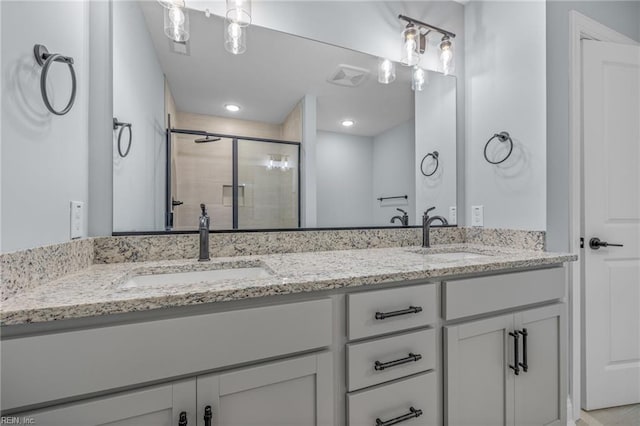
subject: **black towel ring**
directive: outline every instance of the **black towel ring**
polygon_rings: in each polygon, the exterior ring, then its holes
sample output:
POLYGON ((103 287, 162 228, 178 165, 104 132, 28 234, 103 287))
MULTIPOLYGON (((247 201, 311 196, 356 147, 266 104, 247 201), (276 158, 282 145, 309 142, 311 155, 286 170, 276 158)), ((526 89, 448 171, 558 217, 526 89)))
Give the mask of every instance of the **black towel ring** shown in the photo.
POLYGON ((118 134, 117 145, 118 152, 120 157, 124 158, 128 155, 131 148, 132 140, 132 132, 131 127, 132 127, 131 123, 119 122, 117 118, 113 118, 113 129, 115 130, 120 127, 118 134), (126 127, 129 133, 129 139, 126 150, 123 152, 121 142, 123 132, 126 127))
POLYGON ((41 72, 40 85, 43 100, 47 109, 52 113, 56 115, 65 115, 70 111, 75 101, 77 89, 77 84, 75 71, 73 66, 74 62, 73 58, 61 55, 57 53, 51 54, 44 45, 36 44, 34 47, 34 53, 37 63, 43 67, 41 72), (70 70, 72 86, 71 95, 69 101, 65 107, 59 111, 54 108, 49 99, 46 88, 46 84, 50 66, 54 62, 66 63, 70 70))
POLYGON ((438 151, 433 151, 432 153, 428 153, 428 154, 424 156, 421 162, 420 169, 421 172, 424 176, 429 177, 435 174, 438 169, 439 165, 439 155, 438 151), (435 162, 435 166, 433 170, 429 173, 425 173, 423 166, 425 161, 428 157, 432 157, 433 158, 435 162))
POLYGON ((495 134, 489 139, 485 145, 484 150, 484 156, 485 160, 491 164, 496 165, 502 163, 508 159, 512 153, 513 149, 513 142, 508 132, 502 131, 501 133, 495 134), (488 157, 487 153, 487 149, 491 141, 497 138, 501 142, 509 141, 509 150, 507 154, 504 158, 499 161, 491 161, 488 157))

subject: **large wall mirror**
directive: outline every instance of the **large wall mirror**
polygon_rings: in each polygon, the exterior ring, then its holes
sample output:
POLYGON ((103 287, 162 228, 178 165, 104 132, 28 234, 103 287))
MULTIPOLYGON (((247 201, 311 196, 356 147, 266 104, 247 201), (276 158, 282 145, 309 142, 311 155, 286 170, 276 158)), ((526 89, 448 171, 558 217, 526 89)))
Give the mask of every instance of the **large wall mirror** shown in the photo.
POLYGON ((449 218, 449 208, 456 205, 456 78, 428 71, 423 91, 411 90, 412 69, 397 64, 395 81, 387 85, 378 82, 378 57, 256 26, 248 27, 248 49, 241 55, 231 55, 223 47, 223 18, 190 9, 190 39, 185 43, 172 42, 163 33, 163 7, 157 2, 113 1, 113 106, 115 118, 113 141, 114 232, 188 231, 197 229, 200 204, 207 204, 212 230, 364 227, 417 225, 425 208, 436 205, 436 213, 449 218))

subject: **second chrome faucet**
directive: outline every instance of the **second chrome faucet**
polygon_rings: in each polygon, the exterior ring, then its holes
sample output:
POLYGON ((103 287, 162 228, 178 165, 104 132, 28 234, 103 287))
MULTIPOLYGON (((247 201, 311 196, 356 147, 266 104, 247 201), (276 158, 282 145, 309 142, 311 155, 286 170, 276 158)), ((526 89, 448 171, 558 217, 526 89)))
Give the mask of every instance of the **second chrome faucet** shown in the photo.
POLYGON ((433 211, 437 207, 431 207, 426 210, 423 216, 422 221, 422 228, 423 234, 422 243, 422 247, 426 248, 430 248, 430 231, 431 225, 435 220, 440 221, 444 225, 448 225, 448 221, 444 217, 437 215, 430 217, 429 212, 433 211))

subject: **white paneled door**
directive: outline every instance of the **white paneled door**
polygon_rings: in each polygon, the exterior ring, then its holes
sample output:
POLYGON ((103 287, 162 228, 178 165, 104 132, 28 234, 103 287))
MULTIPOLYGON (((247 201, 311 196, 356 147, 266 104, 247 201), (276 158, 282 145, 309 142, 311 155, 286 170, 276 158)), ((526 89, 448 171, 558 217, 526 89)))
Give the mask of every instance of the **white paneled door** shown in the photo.
POLYGON ((584 220, 584 347, 583 358, 584 378, 583 409, 594 409, 640 402, 640 70, 640 47, 635 46, 585 40, 583 44, 583 68, 584 220))

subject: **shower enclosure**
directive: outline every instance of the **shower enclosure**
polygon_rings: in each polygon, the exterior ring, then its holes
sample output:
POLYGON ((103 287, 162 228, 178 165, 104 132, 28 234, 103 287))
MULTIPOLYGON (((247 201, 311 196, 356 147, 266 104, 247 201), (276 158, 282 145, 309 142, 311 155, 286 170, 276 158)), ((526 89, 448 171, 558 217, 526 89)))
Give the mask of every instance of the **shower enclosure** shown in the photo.
POLYGON ((296 142, 218 134, 196 130, 174 129, 170 127, 167 131, 166 210, 165 230, 190 231, 197 229, 201 203, 206 204, 211 221, 210 230, 242 229, 300 228, 300 143, 296 142))

